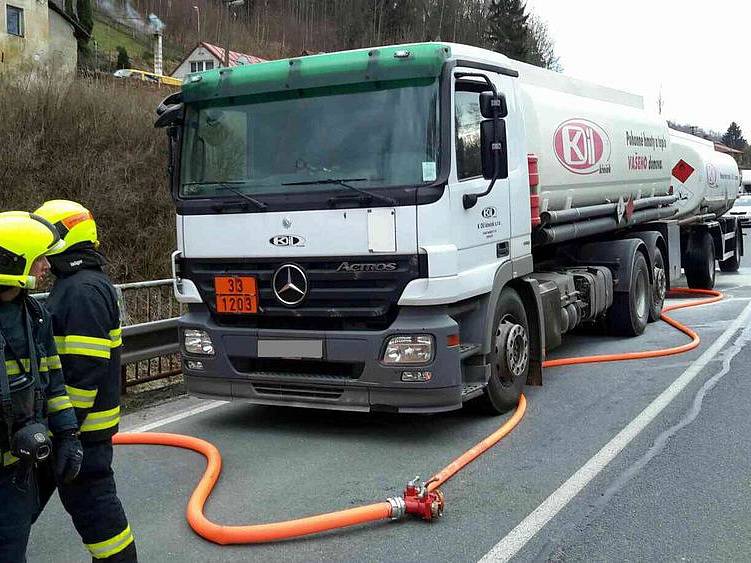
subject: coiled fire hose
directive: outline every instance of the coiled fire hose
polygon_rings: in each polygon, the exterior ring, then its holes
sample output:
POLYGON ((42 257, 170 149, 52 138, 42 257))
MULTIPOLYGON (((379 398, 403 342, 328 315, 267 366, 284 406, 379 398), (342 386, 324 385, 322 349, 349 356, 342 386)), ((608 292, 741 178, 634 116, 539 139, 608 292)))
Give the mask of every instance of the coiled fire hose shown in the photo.
MULTIPOLYGON (((523 417, 526 409, 526 399, 523 394, 514 413, 501 427, 453 461, 423 484, 418 477, 407 485, 403 496, 390 498, 385 501, 345 510, 276 523, 247 525, 220 525, 210 521, 204 514, 204 506, 220 475, 222 462, 218 449, 207 441, 189 436, 167 433, 121 433, 114 436, 113 442, 118 445, 160 445, 188 449, 202 454, 207 460, 206 470, 190 498, 187 509, 187 519, 192 529, 206 540, 223 545, 273 542, 387 519, 399 519, 410 513, 428 521, 438 517, 443 513, 445 499, 439 488, 463 468, 496 444, 516 427, 523 417)), ((705 295, 710 297, 671 305, 663 309, 660 319, 692 338, 689 343, 669 348, 647 351, 556 359, 543 362, 544 367, 642 359, 679 354, 696 348, 701 340, 696 332, 666 314, 671 311, 716 302, 724 297, 719 291, 678 288, 669 292, 669 297, 705 295)))

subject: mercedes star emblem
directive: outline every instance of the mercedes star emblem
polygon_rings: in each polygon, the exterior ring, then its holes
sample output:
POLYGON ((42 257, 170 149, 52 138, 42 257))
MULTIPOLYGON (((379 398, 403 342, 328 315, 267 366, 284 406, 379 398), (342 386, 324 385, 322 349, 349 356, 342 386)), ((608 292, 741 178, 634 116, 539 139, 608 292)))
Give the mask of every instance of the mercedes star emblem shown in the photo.
POLYGON ((272 281, 272 285, 274 294, 279 301, 285 305, 290 306, 295 306, 300 304, 306 298, 308 291, 308 280, 304 271, 299 267, 293 264, 287 264, 278 268, 274 274, 272 281))

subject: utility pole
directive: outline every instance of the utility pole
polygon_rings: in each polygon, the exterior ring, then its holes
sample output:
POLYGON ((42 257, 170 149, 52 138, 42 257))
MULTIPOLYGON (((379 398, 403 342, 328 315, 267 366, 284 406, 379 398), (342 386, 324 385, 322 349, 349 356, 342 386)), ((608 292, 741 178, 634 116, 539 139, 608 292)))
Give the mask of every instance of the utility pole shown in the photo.
POLYGON ((225 4, 227 7, 227 28, 225 42, 224 64, 225 68, 229 68, 230 56, 230 41, 232 26, 232 15, 237 13, 231 8, 236 8, 244 4, 246 0, 225 0, 225 4))
POLYGON ((201 38, 200 17, 200 11, 199 7, 194 5, 193 8, 195 10, 197 19, 197 29, 198 39, 200 43, 201 38))

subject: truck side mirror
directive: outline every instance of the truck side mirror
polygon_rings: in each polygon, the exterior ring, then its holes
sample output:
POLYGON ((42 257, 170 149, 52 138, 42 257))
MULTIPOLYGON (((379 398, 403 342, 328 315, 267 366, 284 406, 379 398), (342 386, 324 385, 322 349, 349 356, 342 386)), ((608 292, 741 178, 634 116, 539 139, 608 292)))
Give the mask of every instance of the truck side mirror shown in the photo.
POLYGON ((480 123, 481 135, 481 161, 483 177, 488 180, 499 179, 504 179, 508 177, 508 161, 507 148, 506 125, 502 119, 485 119, 480 123))
POLYGON ((503 118, 507 117, 508 113, 507 103, 503 93, 495 93, 491 91, 485 91, 480 93, 480 108, 482 117, 487 118, 492 118, 497 116, 493 113, 494 108, 498 110, 497 117, 503 118))

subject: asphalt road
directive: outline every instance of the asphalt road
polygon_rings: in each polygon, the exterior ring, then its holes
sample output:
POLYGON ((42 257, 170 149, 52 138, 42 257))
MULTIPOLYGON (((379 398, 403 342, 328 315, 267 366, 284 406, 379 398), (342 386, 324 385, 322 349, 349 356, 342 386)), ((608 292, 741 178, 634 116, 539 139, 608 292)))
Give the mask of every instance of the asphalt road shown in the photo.
MULTIPOLYGON (((650 360, 547 369, 543 387, 526 389, 529 405, 526 417, 514 432, 444 486, 448 506, 443 519, 431 524, 411 520, 373 525, 270 545, 222 547, 206 542, 192 532, 183 518, 188 497, 203 471, 205 462, 195 453, 160 447, 122 446, 115 451, 118 482, 143 561, 319 561, 467 561, 515 559, 521 561, 641 560, 696 561, 747 560, 751 551, 751 380, 748 376, 751 332, 745 331, 751 300, 751 266, 736 274, 718 274, 718 286, 728 297, 721 303, 678 311, 673 316, 695 328, 703 339, 700 347, 683 355, 650 360)), ((416 473, 427 477, 498 427, 504 418, 479 417, 465 412, 436 416, 369 415, 262 407, 184 399, 126 417, 124 430, 155 423, 159 430, 194 435, 211 441, 223 452, 224 473, 207 506, 207 516, 217 523, 242 524, 276 521, 369 503, 398 493, 416 473)), ((32 532, 29 561, 88 561, 69 519, 55 498, 32 532)), ((651 326, 643 336, 626 340, 594 336, 570 337, 556 357, 668 347, 685 341, 685 337, 662 322, 651 326)))

